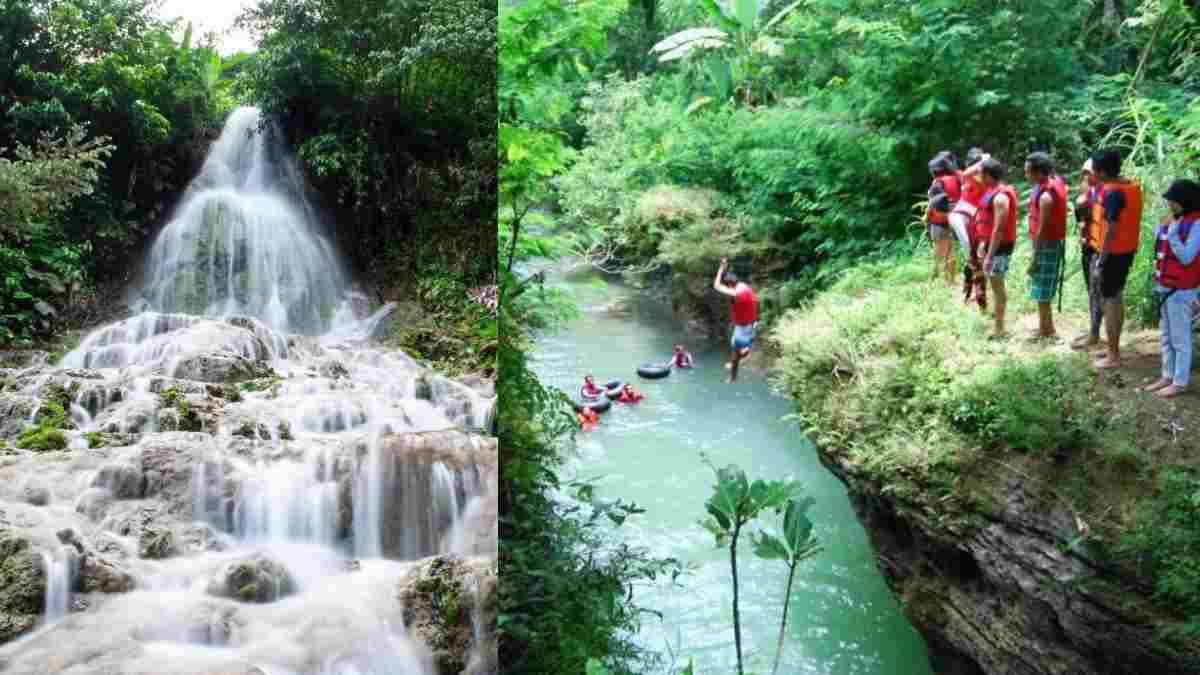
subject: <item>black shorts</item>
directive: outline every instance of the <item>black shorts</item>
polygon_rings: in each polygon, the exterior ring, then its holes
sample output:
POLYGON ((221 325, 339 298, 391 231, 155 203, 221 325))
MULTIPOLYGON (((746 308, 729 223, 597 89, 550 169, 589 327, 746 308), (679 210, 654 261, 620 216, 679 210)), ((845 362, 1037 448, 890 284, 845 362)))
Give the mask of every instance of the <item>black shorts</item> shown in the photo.
POLYGON ((1103 266, 1101 278, 1101 296, 1105 299, 1111 299, 1119 297, 1123 292, 1134 257, 1134 252, 1124 254, 1110 254, 1103 266))

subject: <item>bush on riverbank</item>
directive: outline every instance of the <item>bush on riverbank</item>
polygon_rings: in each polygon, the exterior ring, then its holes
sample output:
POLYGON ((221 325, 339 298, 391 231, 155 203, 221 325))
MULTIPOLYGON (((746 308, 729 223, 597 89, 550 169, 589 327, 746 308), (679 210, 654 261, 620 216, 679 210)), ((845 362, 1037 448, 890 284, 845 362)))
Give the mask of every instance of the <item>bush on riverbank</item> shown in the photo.
MULTIPOLYGON (((1194 563, 1200 553, 1200 521, 1194 517, 1195 500, 1200 493, 1200 440, 1190 426, 1200 411, 1200 403, 1189 397, 1168 403, 1134 392, 1130 377, 1157 376, 1157 353, 1136 352, 1128 342, 1154 344, 1157 336, 1127 337, 1127 369, 1098 376, 1067 345, 1025 342, 1019 320, 1035 308, 1024 298, 1028 247, 1021 247, 1010 273, 1009 340, 987 340, 989 322, 939 282, 928 283, 928 256, 921 254, 859 268, 817 298, 808 309, 789 312, 777 325, 775 336, 782 348, 780 384, 797 399, 797 417, 817 445, 843 459, 886 495, 925 510, 947 533, 968 536, 998 507, 987 494, 1002 467, 1020 465, 1031 481, 1045 481, 1091 529, 1063 546, 1074 546, 1131 598, 1139 595, 1138 587, 1149 587, 1160 618, 1153 620, 1163 635, 1195 640, 1200 628, 1192 618, 1200 611, 1200 597, 1194 591, 1200 575, 1194 563), (1188 432, 1163 424, 1176 419, 1188 432)), ((1077 276, 1067 287, 1068 313, 1058 319, 1059 332, 1069 336, 1084 321, 1079 310, 1082 282, 1077 276)))

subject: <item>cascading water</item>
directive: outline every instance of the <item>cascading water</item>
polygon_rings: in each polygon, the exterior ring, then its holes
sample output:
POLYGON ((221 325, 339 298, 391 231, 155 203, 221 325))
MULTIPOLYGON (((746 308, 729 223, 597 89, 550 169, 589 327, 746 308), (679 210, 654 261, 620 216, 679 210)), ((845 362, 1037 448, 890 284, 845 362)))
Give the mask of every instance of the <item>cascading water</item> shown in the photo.
POLYGON ((176 214, 156 238, 147 261, 147 277, 139 299, 148 310, 221 316, 252 315, 275 329, 312 334, 324 332, 347 287, 341 265, 328 242, 317 233, 316 213, 306 199, 303 176, 282 147, 279 131, 265 124, 255 108, 240 108, 231 115, 198 176, 190 186, 176 214))
MULTIPOLYGON (((8 515, 38 551, 46 576, 44 630, 0 649, 0 665, 16 675, 41 673, 50 656, 66 671, 203 675, 216 672, 298 675, 424 675, 434 673, 429 648, 410 635, 396 585, 421 570, 419 559, 450 552, 494 561, 496 444, 485 436, 495 403, 491 389, 434 374, 403 353, 368 341, 390 315, 391 305, 364 316, 305 196, 303 177, 254 109, 235 111, 195 181, 149 252, 144 280, 135 291, 140 314, 92 332, 56 368, 37 366, 11 373, 30 424, 62 405, 74 423, 64 455, 31 453, 3 469, 35 472, 50 488, 43 499, 0 479, 0 537, 8 515), (71 593, 77 594, 82 612, 70 608, 71 593)), ((479 634, 477 611, 462 615, 479 634)))

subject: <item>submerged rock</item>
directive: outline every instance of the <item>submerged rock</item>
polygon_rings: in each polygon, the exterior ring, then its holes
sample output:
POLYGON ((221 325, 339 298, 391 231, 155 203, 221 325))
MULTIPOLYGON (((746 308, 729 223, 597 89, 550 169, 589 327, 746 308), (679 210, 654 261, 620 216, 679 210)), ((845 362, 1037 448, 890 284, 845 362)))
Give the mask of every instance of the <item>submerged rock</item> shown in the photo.
POLYGON ((275 601, 295 591, 295 583, 284 565, 263 555, 259 554, 227 564, 209 585, 207 591, 209 595, 253 603, 266 603, 275 601))

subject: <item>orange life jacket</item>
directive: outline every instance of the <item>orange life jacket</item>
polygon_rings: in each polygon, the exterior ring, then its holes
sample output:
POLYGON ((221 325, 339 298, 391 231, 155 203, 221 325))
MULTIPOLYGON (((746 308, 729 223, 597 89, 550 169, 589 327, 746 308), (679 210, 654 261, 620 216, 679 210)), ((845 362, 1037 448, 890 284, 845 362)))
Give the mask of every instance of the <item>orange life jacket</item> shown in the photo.
POLYGON ((1115 232, 1109 254, 1124 254, 1136 252, 1139 243, 1141 218, 1143 210, 1142 192, 1139 184, 1127 180, 1103 182, 1093 205, 1091 236, 1091 245, 1097 252, 1101 252, 1110 227, 1115 226, 1115 232), (1104 203, 1106 195, 1113 190, 1123 193, 1125 198, 1125 206, 1115 224, 1109 222, 1105 214, 1104 203))

